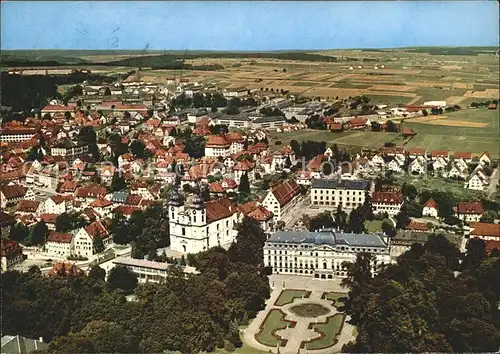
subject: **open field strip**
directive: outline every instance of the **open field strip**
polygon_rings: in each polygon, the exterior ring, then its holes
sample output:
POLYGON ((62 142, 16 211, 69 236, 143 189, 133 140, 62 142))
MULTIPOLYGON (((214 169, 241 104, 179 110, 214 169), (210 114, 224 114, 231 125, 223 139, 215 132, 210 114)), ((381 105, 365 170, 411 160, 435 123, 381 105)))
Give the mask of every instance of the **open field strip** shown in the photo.
POLYGON ((498 98, 500 95, 500 88, 495 88, 497 89, 487 89, 483 91, 479 91, 469 90, 463 94, 465 97, 484 98, 498 98))
POLYGON ((427 116, 422 116, 414 118, 408 118, 404 121, 409 122, 416 122, 421 123, 430 121, 435 120, 444 119, 448 117, 444 115, 429 115, 427 116))
POLYGON ((398 91, 406 92, 413 91, 417 89, 416 87, 403 85, 374 85, 369 88, 369 90, 384 91, 393 91, 400 92, 398 91))
POLYGON ((487 126, 489 124, 485 123, 474 122, 468 121, 452 120, 436 119, 438 120, 434 120, 423 122, 423 124, 441 125, 445 126, 464 127, 483 128, 487 126))

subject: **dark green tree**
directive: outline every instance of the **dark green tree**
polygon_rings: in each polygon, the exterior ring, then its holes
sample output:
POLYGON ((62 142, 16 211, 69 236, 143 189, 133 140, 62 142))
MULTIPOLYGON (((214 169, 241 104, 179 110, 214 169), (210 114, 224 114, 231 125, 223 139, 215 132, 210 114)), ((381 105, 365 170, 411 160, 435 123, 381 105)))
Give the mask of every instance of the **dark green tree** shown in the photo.
POLYGON ((89 277, 95 280, 100 280, 105 281, 106 271, 98 265, 95 265, 91 267, 88 274, 89 277))
POLYGON ((116 266, 110 270, 107 282, 110 289, 121 289, 128 293, 132 293, 137 286, 138 282, 137 275, 125 267, 123 266, 116 266))
POLYGON ((240 179, 240 182, 238 187, 238 191, 241 193, 249 194, 250 192, 250 186, 248 176, 249 175, 245 172, 246 173, 242 175, 240 179))
POLYGON ((116 171, 113 176, 112 179, 110 187, 111 192, 112 191, 120 191, 126 189, 126 183, 123 175, 120 171, 116 171))
POLYGON ((35 245, 41 245, 45 244, 47 236, 49 231, 47 226, 43 220, 42 220, 36 224, 31 228, 30 235, 30 244, 35 245))

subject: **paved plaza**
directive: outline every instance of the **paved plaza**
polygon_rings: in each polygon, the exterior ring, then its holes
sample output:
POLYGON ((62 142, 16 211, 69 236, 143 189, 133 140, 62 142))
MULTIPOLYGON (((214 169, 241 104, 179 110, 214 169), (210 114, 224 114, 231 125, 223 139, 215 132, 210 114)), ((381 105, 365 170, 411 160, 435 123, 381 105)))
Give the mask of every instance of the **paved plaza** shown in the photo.
POLYGON ((320 354, 329 354, 339 352, 344 344, 355 339, 353 332, 354 327, 348 323, 349 317, 346 316, 341 334, 337 338, 338 342, 333 346, 323 349, 316 350, 300 349, 301 343, 319 338, 320 334, 313 329, 309 329, 309 324, 314 323, 325 322, 328 317, 338 313, 337 309, 332 305, 332 301, 320 298, 324 292, 339 292, 346 293, 347 289, 341 287, 339 280, 321 280, 307 277, 280 275, 273 275, 269 277, 272 290, 270 298, 266 301, 266 309, 258 313, 257 316, 245 330, 244 335, 246 343, 255 348, 263 351, 277 353, 277 348, 264 345, 255 339, 255 335, 260 331, 260 327, 271 309, 281 309, 286 315, 284 320, 295 321, 296 325, 293 328, 289 327, 276 331, 276 335, 288 341, 285 346, 279 348, 279 352, 285 354, 295 354, 299 353, 320 354), (317 304, 323 306, 330 311, 326 314, 311 318, 300 317, 290 311, 290 308, 303 304, 317 304), (275 302, 284 289, 299 289, 312 292, 308 298, 295 298, 293 302, 282 306, 276 306, 275 302))

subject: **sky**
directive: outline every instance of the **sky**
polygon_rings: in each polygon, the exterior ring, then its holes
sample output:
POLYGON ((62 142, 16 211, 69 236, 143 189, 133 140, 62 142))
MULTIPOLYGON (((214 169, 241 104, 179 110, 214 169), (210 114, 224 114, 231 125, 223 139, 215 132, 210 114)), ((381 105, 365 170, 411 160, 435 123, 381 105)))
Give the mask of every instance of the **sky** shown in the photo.
POLYGON ((411 46, 498 46, 499 22, 499 5, 497 1, 418 1, 334 2, 298 1, 292 2, 268 1, 189 1, 185 2, 137 1, 108 2, 104 1, 8 1, 1 2, 1 49, 99 49, 200 50, 241 50, 252 51, 302 49, 386 48, 411 46))

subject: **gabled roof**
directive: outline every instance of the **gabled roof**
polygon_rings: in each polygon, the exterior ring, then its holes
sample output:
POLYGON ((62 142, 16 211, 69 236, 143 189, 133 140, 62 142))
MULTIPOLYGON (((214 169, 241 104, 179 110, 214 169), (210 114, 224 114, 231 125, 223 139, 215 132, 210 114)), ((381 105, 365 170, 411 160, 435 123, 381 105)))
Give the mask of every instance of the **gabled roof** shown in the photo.
POLYGON ((424 205, 424 207, 425 207, 431 208, 438 209, 438 205, 434 199, 432 198, 428 200, 424 205))
POLYGON ((482 214, 484 210, 481 202, 460 202, 457 207, 454 207, 454 211, 458 213, 459 214, 482 214))
POLYGON ((474 229, 472 230, 470 234, 474 236, 485 236, 496 237, 500 238, 500 224, 488 223, 478 222, 473 225, 474 229))
POLYGON ((219 135, 217 136, 210 136, 206 144, 206 147, 211 148, 219 148, 223 147, 225 148, 229 148, 230 144, 230 143, 226 138, 224 135, 219 135))
POLYGON ((110 201, 103 198, 99 198, 90 203, 91 208, 92 207, 108 207, 114 204, 110 201))
POLYGON ((6 257, 9 253, 16 252, 20 251, 23 248, 16 242, 8 239, 2 238, 1 241, 1 253, 2 257, 6 257))
POLYGON ((402 193, 396 192, 374 192, 372 196, 372 202, 374 203, 395 204, 402 204, 404 200, 402 193))
POLYGON ((406 230, 423 231, 428 231, 428 229, 426 223, 421 222, 417 222, 412 220, 405 228, 406 230))
POLYGON ((431 151, 431 156, 434 157, 449 157, 449 151, 443 150, 433 150, 435 151, 431 151))
POLYGON ((83 276, 84 272, 78 267, 74 264, 69 262, 60 262, 55 264, 49 272, 48 274, 52 276, 70 277, 79 276, 83 276))
POLYGON ((48 242, 65 243, 69 243, 72 241, 73 237, 74 236, 70 233, 66 233, 56 232, 54 231, 48 234, 47 240, 48 242))
POLYGON ((456 159, 472 159, 472 153, 470 152, 454 152, 453 156, 455 160, 456 159))
POLYGON ((100 238, 104 239, 108 238, 109 234, 107 230, 107 226, 109 226, 107 222, 99 220, 100 221, 96 221, 89 225, 84 228, 87 233, 88 234, 92 237, 94 237, 98 234, 100 238))
POLYGON ((22 212, 31 213, 36 212, 40 204, 40 202, 39 201, 31 200, 22 200, 17 203, 17 207, 16 211, 18 212, 22 212))
POLYGON ((7 200, 8 199, 21 198, 25 196, 28 190, 28 188, 21 185, 5 185, 1 187, 1 192, 7 200))
POLYGON ((41 215, 40 213, 40 219, 44 221, 45 223, 54 224, 55 224, 57 216, 57 214, 42 213, 41 215))
POLYGON ((273 188, 271 192, 275 197, 280 205, 280 206, 284 206, 300 193, 300 186, 294 181, 287 181, 273 188))
POLYGON ((223 198, 221 199, 215 200, 207 202, 205 204, 207 218, 207 222, 210 223, 223 219, 227 218, 234 214, 237 210, 237 209, 228 198, 223 198))

